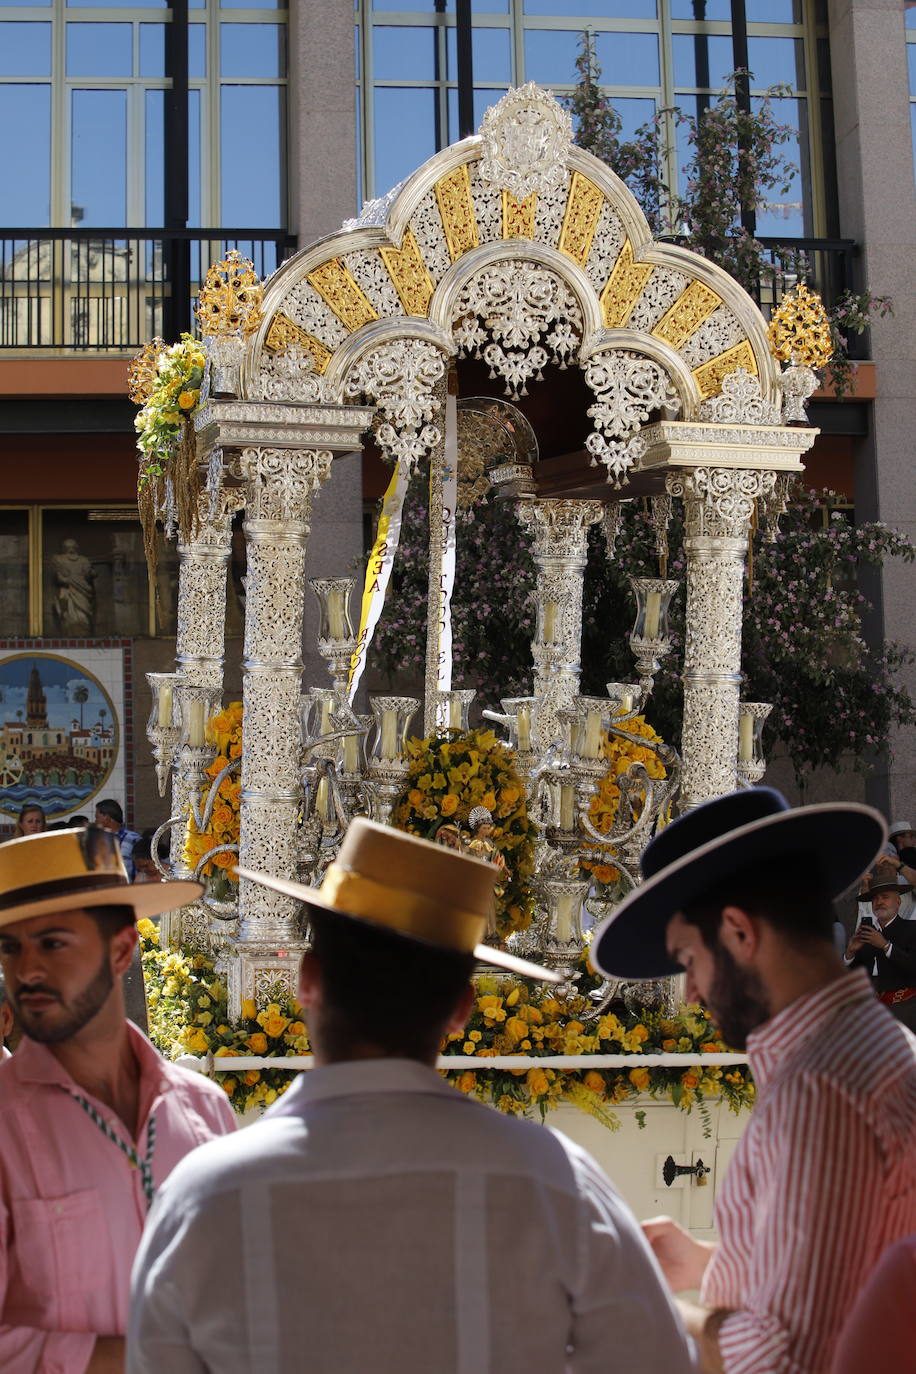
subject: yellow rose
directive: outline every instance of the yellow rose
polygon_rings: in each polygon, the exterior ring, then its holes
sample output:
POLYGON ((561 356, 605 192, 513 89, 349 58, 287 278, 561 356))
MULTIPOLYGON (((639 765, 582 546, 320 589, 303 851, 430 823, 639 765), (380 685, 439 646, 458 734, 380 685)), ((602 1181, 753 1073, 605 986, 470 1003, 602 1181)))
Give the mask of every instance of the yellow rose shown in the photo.
POLYGON ((137 923, 138 934, 143 938, 150 939, 157 934, 157 928, 149 918, 141 918, 137 923))
POLYGON ((267 1036, 261 1032, 256 1032, 249 1037, 246 1043, 252 1054, 261 1055, 265 1054, 268 1048, 268 1043, 267 1036))
POLYGON ((458 805, 458 799, 453 793, 448 793, 442 799, 440 805, 440 810, 442 815, 447 817, 453 815, 457 809, 458 805))
POLYGON ((466 1055, 472 1055, 475 1053, 476 1047, 474 1043, 470 1041, 466 1041, 463 1046, 463 1053, 466 1055))
POLYGON ((260 1081, 260 1071, 256 1070, 248 1070, 243 1077, 243 1081, 246 1086, 253 1086, 260 1081))
POLYGON ((605 1085, 602 1075, 593 1070, 586 1073, 583 1080, 585 1086, 594 1093, 600 1094, 604 1092, 605 1085))
POLYGON ((306 1035, 306 1025, 301 1021, 297 1020, 290 1023, 287 1033, 292 1036, 299 1037, 306 1035))
POLYGON ((198 1053, 206 1053, 209 1047, 209 1041, 201 1028, 187 1028, 182 1036, 183 1043, 191 1052, 198 1053))
POLYGON ((238 1050, 225 1046, 220 1046, 215 1050, 214 1057, 237 1057, 239 1053, 238 1050))
POLYGON ((197 391, 191 391, 185 390, 180 393, 178 399, 178 404, 181 410, 187 411, 191 409, 196 405, 199 394, 197 391))
POLYGON ((539 1068, 535 1068, 528 1071, 526 1075, 526 1080, 531 1096, 540 1097, 548 1093, 550 1085, 545 1071, 539 1068))
POLYGON ((250 998, 242 1000, 241 1009, 241 1014, 244 1019, 255 1019, 257 1015, 257 1010, 255 1000, 250 998))
POLYGON ((650 1074, 648 1068, 641 1066, 629 1071, 628 1077, 635 1088, 641 1092, 648 1089, 650 1081, 650 1074))
POLYGON ((231 1075, 227 1075, 222 1077, 220 1085, 227 1094, 230 1095, 234 1092, 237 1085, 237 1079, 231 1075))
POLYGON ((282 1035, 289 1024, 289 1019, 277 1013, 271 1013, 266 1020, 262 1023, 267 1036, 276 1038, 282 1035))
POLYGON ((411 806, 415 808, 421 806, 424 800, 423 795, 418 789, 411 789, 408 793, 408 800, 411 806))
POLYGON ((504 1028, 506 1033, 516 1042, 525 1038, 528 1033, 528 1024, 522 1017, 514 1016, 507 1019, 504 1028))
POLYGON ((462 1092, 469 1093, 473 1092, 476 1086, 476 1077, 474 1073, 470 1071, 466 1071, 457 1077, 456 1084, 457 1088, 462 1092))

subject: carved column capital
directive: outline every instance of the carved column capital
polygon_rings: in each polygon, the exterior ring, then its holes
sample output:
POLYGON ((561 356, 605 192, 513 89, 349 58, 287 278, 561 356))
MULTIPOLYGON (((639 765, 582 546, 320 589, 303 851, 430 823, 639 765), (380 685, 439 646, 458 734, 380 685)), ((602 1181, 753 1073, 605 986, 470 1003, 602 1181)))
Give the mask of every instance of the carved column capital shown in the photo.
POLYGON ((255 521, 275 521, 299 525, 308 524, 314 493, 329 474, 333 456, 329 449, 279 449, 258 447, 241 449, 231 460, 231 472, 245 484, 246 524, 255 521))
POLYGON ((683 498, 685 507, 685 534, 688 539, 708 537, 746 541, 756 499, 767 496, 773 489, 776 479, 775 471, 759 469, 699 468, 691 470, 678 470, 667 473, 666 488, 669 495, 683 498))

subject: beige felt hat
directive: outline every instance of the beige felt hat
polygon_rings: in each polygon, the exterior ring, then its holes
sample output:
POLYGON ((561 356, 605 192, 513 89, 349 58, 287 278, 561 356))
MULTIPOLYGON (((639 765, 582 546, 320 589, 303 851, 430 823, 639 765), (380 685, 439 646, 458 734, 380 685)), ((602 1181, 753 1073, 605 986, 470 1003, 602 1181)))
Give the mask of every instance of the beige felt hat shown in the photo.
POLYGON ((184 906, 202 895, 202 885, 194 881, 130 884, 115 833, 93 825, 87 827, 47 832, 18 838, 0 845, 0 927, 33 917, 84 907, 124 905, 133 907, 136 919, 155 916, 184 906))
POLYGON ((492 906, 494 884, 505 877, 496 866, 404 832, 360 817, 350 824, 335 862, 327 869, 320 887, 310 887, 238 867, 238 875, 311 906, 388 929, 399 935, 458 953, 473 955, 479 961, 547 982, 562 981, 557 973, 483 943, 492 906))

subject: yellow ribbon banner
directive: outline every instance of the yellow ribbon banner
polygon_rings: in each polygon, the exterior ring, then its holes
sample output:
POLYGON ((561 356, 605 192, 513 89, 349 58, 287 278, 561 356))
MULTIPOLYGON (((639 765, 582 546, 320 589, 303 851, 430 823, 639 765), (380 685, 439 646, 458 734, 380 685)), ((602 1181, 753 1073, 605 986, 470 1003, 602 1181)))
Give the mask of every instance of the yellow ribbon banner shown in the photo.
POLYGON ((374 544, 368 561, 361 607, 360 625, 356 648, 352 656, 348 686, 348 701, 352 705, 365 665, 370 644, 383 607, 395 555, 399 541, 404 500, 409 480, 409 467, 398 459, 384 497, 374 544))

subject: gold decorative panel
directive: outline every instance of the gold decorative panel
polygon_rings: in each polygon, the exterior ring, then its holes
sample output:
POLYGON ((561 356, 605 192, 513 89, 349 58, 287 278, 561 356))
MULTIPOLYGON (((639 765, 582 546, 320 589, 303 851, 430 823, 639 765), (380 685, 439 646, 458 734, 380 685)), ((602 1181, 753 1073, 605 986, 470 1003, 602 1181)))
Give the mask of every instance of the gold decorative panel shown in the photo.
POLYGON ((587 260, 605 198, 601 190, 581 173, 575 172, 572 176, 566 210, 559 240, 559 249, 583 267, 587 260))
POLYGON ((312 356, 316 372, 323 374, 326 370, 333 353, 325 344, 302 328, 282 312, 277 312, 272 321, 265 340, 265 347, 267 351, 275 353, 283 352, 293 344, 298 344, 312 356))
POLYGON ((378 318, 377 312, 343 262, 338 258, 332 258, 308 275, 307 279, 349 331, 354 331, 363 325, 378 318))
POLYGON ((622 328, 626 326, 633 309, 654 269, 651 263, 635 263, 631 241, 625 240, 610 277, 602 292, 600 300, 605 328, 622 328))
POLYGON ((533 192, 520 202, 511 192, 503 189, 501 193, 502 199, 502 207, 503 239, 522 238, 534 239, 536 235, 535 224, 535 215, 537 200, 537 193, 533 192))
POLYGON ((379 249, 384 264, 407 314, 425 317, 428 313, 429 305, 434 289, 433 283, 421 254, 412 230, 408 228, 404 234, 400 249, 385 247, 379 249))
POLYGON ((702 399, 720 394, 723 379, 741 366, 754 375, 758 375, 758 367, 753 349, 747 341, 743 341, 694 370, 693 375, 697 383, 702 399))
POLYGON ((467 165, 462 165, 436 183, 434 189, 449 252, 452 262, 479 244, 479 239, 467 165))
POLYGON ((693 280, 655 326, 652 331, 653 336, 669 344, 675 349, 680 349, 722 302, 721 297, 701 281, 693 280))

